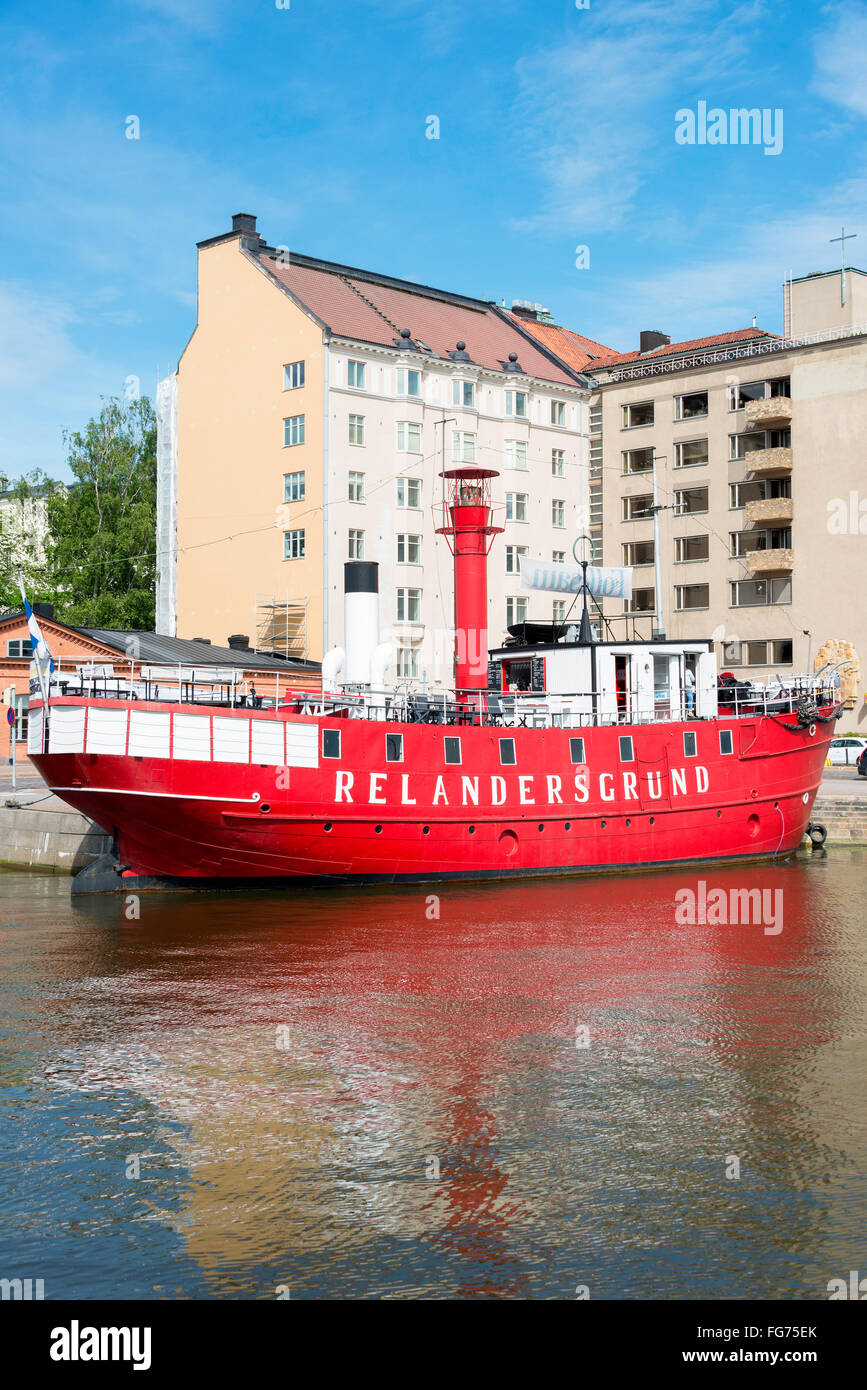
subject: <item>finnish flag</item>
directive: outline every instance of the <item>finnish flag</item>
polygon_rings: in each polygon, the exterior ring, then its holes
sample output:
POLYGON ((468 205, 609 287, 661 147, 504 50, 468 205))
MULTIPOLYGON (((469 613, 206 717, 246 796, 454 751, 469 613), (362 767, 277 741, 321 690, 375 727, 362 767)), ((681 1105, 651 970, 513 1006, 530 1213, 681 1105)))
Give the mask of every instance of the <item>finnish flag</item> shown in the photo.
POLYGON ((24 591, 22 578, 19 572, 19 587, 21 592, 28 628, 32 643, 32 661, 36 664, 38 669, 44 669, 46 665, 50 674, 54 673, 55 668, 53 659, 41 632, 38 622, 24 591))

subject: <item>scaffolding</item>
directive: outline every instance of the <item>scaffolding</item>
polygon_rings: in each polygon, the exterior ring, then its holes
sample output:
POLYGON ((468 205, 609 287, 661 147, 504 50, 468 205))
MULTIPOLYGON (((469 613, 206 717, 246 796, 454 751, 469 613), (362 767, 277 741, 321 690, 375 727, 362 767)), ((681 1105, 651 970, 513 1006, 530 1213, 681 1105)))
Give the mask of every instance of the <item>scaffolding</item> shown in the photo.
POLYGON ((308 655, 307 611, 308 597, 294 598, 287 593, 284 599, 274 594, 261 594, 254 592, 254 619, 255 645, 257 650, 306 660, 308 655))

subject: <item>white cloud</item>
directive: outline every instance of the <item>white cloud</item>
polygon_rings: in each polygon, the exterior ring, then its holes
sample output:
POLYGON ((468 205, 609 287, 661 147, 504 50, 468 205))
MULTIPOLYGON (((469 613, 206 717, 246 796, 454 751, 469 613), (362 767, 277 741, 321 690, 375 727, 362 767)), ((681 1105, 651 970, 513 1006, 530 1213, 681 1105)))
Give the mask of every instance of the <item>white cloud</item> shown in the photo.
POLYGON ((544 186, 539 213, 516 224, 520 229, 591 233, 620 227, 636 203, 639 191, 652 182, 657 161, 650 155, 654 146, 669 138, 673 149, 674 113, 697 84, 709 84, 749 70, 757 26, 764 9, 763 0, 752 0, 722 14, 715 0, 628 0, 599 12, 577 12, 564 40, 518 62, 516 70, 518 80, 517 119, 523 130, 523 148, 538 167, 544 186))
POLYGON ((817 36, 814 47, 815 71, 811 89, 832 103, 862 116, 867 116, 867 10, 861 5, 844 4, 825 12, 832 16, 832 23, 817 36))

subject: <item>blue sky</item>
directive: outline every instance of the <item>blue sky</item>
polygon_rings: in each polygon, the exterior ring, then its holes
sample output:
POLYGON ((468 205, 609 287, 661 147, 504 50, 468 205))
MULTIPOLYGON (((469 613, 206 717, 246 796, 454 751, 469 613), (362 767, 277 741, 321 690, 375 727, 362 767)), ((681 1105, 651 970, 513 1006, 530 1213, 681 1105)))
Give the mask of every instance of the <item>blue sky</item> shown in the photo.
POLYGON ((4 65, 0 157, 4 233, 0 286, 0 470, 14 476, 37 466, 65 478, 62 429, 79 427, 133 375, 150 395, 158 375, 174 366, 195 321, 195 242, 228 229, 233 211, 253 211, 271 243, 485 297, 541 300, 565 324, 622 350, 636 347, 640 329, 653 327, 680 339, 750 325, 781 329, 781 280, 838 264, 840 223, 860 238, 849 244, 848 263, 867 265, 867 4, 804 5, 803 0, 590 0, 586 9, 566 0, 297 0, 284 10, 271 0, 95 0, 87 6, 5 0, 0 27, 4 65), (707 105, 783 109, 783 150, 775 157, 752 145, 684 146, 674 141, 676 111, 707 105), (440 140, 424 138, 430 115, 440 118, 440 140), (574 266, 579 244, 590 247, 589 269, 574 266), (124 137, 130 115, 140 119, 140 140, 124 137))

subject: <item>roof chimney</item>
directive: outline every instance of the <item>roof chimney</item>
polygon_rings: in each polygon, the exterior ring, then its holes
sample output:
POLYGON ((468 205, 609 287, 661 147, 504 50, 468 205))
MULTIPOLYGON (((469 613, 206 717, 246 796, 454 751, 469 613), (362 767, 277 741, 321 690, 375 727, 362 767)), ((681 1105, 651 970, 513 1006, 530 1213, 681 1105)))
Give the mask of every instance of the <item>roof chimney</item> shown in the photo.
POLYGON ((250 640, 248 635, 234 634, 227 637, 227 644, 230 649, 238 651, 250 651, 250 640))
POLYGON ((666 335, 656 330, 645 330, 640 332, 640 345, 639 349, 641 353, 649 352, 659 347, 670 344, 671 340, 669 335, 666 335))
POLYGON ((47 620, 54 620, 54 605, 50 602, 34 602, 32 605, 32 610, 36 616, 45 618, 47 620))
POLYGON ((257 230, 256 225, 257 219, 256 215, 244 213, 238 213, 233 215, 232 220, 232 231, 244 233, 255 234, 257 230))

